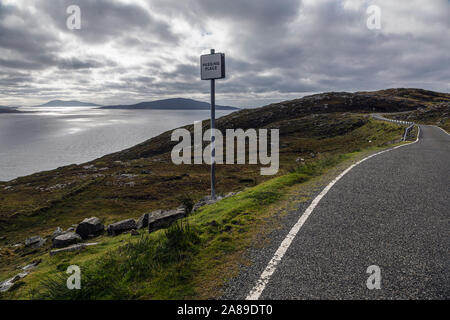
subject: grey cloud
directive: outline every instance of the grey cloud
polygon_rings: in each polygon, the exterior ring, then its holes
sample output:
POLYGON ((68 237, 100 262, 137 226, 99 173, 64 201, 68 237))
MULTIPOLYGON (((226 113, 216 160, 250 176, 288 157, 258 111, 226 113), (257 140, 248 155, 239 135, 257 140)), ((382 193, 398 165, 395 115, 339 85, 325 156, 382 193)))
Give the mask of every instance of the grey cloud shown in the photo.
POLYGON ((220 81, 216 92, 224 97, 240 97, 242 106, 253 99, 272 97, 293 97, 297 94, 325 91, 378 89, 395 86, 409 87, 414 86, 428 89, 446 91, 450 89, 450 76, 446 68, 450 63, 450 44, 446 34, 450 27, 450 2, 442 0, 427 3, 427 10, 422 10, 418 2, 404 3, 385 0, 363 1, 360 8, 347 8, 344 1, 326 0, 315 1, 285 0, 280 1, 266 0, 148 0, 150 10, 136 3, 100 0, 39 0, 36 6, 40 19, 29 10, 11 6, 0 6, 0 64, 5 74, 0 73, 0 95, 50 95, 77 93, 103 99, 123 99, 109 103, 123 103, 130 99, 142 99, 149 97, 200 95, 208 93, 209 83, 199 80, 198 54, 194 44, 182 42, 192 34, 206 39, 213 25, 224 29, 224 38, 218 40, 227 56, 227 79, 220 81), (382 31, 367 30, 365 9, 372 3, 382 6, 382 31), (66 7, 71 4, 80 5, 82 12, 82 29, 71 31, 66 28, 66 7), (87 53, 91 47, 97 48, 107 44, 126 52, 116 61, 107 60, 101 56, 87 53), (40 93, 38 89, 46 80, 66 82, 66 88, 52 88, 40 93), (73 38, 87 52, 76 55, 67 51, 66 45, 73 38), (23 27, 13 28, 3 21, 8 16, 18 16, 26 23, 23 27), (147 58, 139 65, 128 66, 127 61, 135 59, 135 55, 147 58), (175 33, 175 20, 183 21, 187 27, 179 33, 175 33), (37 77, 41 70, 52 70, 48 78, 37 77), (97 80, 100 73, 104 80, 100 85, 97 80), (68 69, 72 75, 67 78, 68 69))
POLYGON ((41 0, 40 4, 46 13, 60 30, 80 38, 92 44, 96 44, 107 41, 116 41, 121 36, 127 36, 127 34, 141 32, 148 32, 153 36, 168 42, 178 42, 178 37, 171 30, 170 25, 153 17, 146 9, 136 4, 124 4, 116 1, 100 0, 71 0, 53 1, 41 0), (76 5, 80 7, 81 13, 81 30, 69 30, 66 25, 66 21, 68 17, 66 10, 71 5, 76 5))

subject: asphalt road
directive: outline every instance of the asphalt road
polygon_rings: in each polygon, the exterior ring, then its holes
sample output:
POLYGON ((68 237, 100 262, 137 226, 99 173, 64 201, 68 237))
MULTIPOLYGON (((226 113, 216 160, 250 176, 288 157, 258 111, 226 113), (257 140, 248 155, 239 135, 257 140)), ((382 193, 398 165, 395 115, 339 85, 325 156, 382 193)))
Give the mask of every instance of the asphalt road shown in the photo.
MULTIPOLYGON (((450 299, 449 227, 450 205, 450 136, 438 128, 431 126, 421 126, 420 139, 417 143, 399 148, 373 157, 355 167, 339 180, 320 201, 296 235, 258 299, 450 299), (381 271, 381 289, 368 290, 366 283, 370 275, 366 271, 370 265, 379 266, 381 271)), ((254 264, 230 283, 224 297, 241 299, 246 297, 255 284, 289 230, 306 208, 299 208, 296 217, 289 220, 288 225, 275 236, 275 244, 266 250, 254 251, 253 256, 254 264)))

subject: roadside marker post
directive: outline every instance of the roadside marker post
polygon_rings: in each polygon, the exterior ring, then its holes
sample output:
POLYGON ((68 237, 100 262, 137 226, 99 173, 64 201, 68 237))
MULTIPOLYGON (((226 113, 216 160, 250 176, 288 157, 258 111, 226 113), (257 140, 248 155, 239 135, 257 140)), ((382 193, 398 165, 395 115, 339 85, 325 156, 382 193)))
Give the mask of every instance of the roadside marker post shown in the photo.
POLYGON ((215 136, 214 132, 215 126, 215 80, 225 78, 225 55, 222 53, 215 53, 215 49, 211 49, 210 54, 205 55, 201 55, 200 59, 201 75, 201 80, 210 80, 211 86, 211 145, 211 199, 216 199, 215 188, 215 136))

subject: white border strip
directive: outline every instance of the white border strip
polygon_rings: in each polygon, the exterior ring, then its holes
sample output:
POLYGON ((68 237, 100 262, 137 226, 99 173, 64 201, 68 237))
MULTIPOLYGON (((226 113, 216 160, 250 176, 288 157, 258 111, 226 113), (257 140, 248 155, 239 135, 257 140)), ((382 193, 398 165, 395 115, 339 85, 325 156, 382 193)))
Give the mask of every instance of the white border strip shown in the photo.
POLYGON ((297 222, 292 228, 279 247, 263 272, 255 285, 246 298, 246 300, 258 300, 270 279, 276 269, 278 264, 285 254, 298 232, 320 201, 334 185, 336 183, 352 169, 361 163, 371 158, 389 151, 405 146, 411 145, 419 141, 420 128, 418 125, 418 132, 416 141, 410 143, 397 146, 371 155, 357 162, 349 167, 328 184, 314 200, 300 217, 297 222))

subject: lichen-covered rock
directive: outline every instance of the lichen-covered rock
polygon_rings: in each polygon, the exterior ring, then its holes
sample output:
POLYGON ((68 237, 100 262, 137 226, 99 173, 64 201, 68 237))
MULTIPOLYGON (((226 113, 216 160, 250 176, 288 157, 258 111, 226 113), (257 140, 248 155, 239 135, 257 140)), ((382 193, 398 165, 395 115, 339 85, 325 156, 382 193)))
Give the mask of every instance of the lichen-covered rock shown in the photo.
POLYGON ((183 206, 174 210, 162 211, 161 210, 155 211, 149 214, 149 221, 148 225, 149 233, 163 228, 169 227, 173 222, 186 216, 186 210, 184 206, 183 206))
POLYGON ((76 233, 80 235, 83 239, 86 239, 90 237, 94 237, 99 235, 103 233, 104 231, 104 226, 101 222, 97 217, 90 217, 92 218, 87 218, 82 221, 77 227, 76 229, 76 233))
POLYGON ((137 229, 137 225, 135 220, 133 219, 127 219, 108 225, 107 230, 108 234, 114 236, 118 235, 124 232, 129 231, 133 229, 137 229))
POLYGON ((55 248, 61 248, 66 247, 70 245, 75 244, 81 241, 83 241, 82 240, 81 236, 76 233, 70 232, 69 233, 65 233, 56 237, 52 240, 54 249, 55 248))

